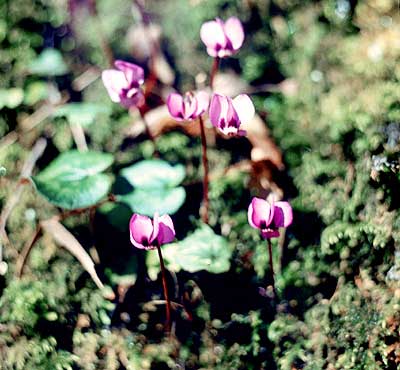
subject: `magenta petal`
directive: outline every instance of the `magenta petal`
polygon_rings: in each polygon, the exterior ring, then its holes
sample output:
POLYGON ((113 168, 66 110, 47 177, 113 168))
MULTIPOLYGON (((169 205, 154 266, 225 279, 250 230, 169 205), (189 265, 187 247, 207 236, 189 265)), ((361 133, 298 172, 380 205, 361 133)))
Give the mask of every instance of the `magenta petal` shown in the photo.
POLYGON ((250 122, 253 118, 255 113, 255 109, 253 104, 249 96, 245 94, 241 94, 232 100, 232 102, 233 106, 238 116, 241 123, 245 123, 250 122))
POLYGON ((234 107, 232 99, 228 97, 226 97, 227 108, 225 117, 226 122, 231 126, 236 127, 236 133, 241 123, 237 112, 234 107))
POLYGON ((232 47, 235 51, 239 49, 242 45, 245 37, 242 25, 240 21, 237 17, 231 17, 225 22, 224 27, 224 31, 226 36, 230 42, 232 47))
POLYGON ((115 70, 104 70, 102 73, 102 80, 112 101, 118 103, 120 102, 120 94, 122 90, 128 88, 128 83, 125 76, 123 72, 115 70))
POLYGON ((223 96, 216 94, 215 93, 212 97, 209 110, 209 114, 210 120, 214 127, 219 127, 220 120, 221 118, 222 106, 224 98, 223 96))
POLYGON ((274 216, 273 220, 276 227, 287 227, 292 223, 293 219, 293 213, 292 208, 288 202, 280 201, 281 202, 276 202, 274 205, 274 216))
POLYGON ((263 229, 268 227, 271 223, 273 216, 273 207, 265 200, 258 198, 254 197, 249 207, 248 212, 248 220, 250 225, 255 228, 263 229))
POLYGON ((176 93, 173 93, 168 96, 167 101, 167 105, 170 115, 177 120, 181 121, 183 118, 184 113, 183 110, 183 100, 182 96, 176 93))
POLYGON ((135 64, 129 63, 121 60, 117 60, 114 64, 116 68, 123 72, 124 73, 129 84, 129 85, 134 84, 138 86, 144 83, 144 69, 139 66, 135 64))
POLYGON ((196 115, 198 116, 202 114, 208 109, 210 100, 209 95, 209 94, 204 91, 199 91, 195 96, 197 100, 197 110, 196 115))
POLYGON ((222 22, 214 21, 205 22, 201 27, 200 32, 200 37, 203 42, 207 48, 207 52, 212 56, 216 56, 219 47, 225 47, 226 43, 226 39, 224 31, 222 22), (211 50, 211 55, 210 53, 211 50))
MULTIPOLYGON (((144 94, 143 93, 141 89, 135 89, 137 91, 133 95, 129 97, 125 94, 122 93, 120 96, 120 101, 121 105, 128 109, 134 106, 139 107, 144 104, 145 100, 144 94)), ((132 89, 131 88, 130 92, 134 92, 134 89, 132 89)))
POLYGON ((197 106, 197 101, 195 97, 192 97, 188 99, 184 99, 184 118, 187 120, 192 120, 198 117, 196 116, 197 106))
POLYGON ((153 224, 150 218, 142 215, 134 214, 131 218, 129 226, 130 230, 130 239, 132 244, 136 247, 142 249, 153 249, 152 242, 152 236, 154 229, 153 224))
POLYGON ((169 215, 164 215, 158 218, 159 225, 159 229, 157 238, 159 245, 161 245, 172 242, 174 240, 175 236, 175 231, 172 219, 169 215))

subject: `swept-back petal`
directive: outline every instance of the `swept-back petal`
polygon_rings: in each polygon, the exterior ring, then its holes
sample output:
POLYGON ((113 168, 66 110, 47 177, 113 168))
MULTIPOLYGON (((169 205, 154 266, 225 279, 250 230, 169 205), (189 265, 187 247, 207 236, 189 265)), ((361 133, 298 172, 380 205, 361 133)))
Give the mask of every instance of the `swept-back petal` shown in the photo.
POLYGON ((223 97, 215 93, 212 97, 209 109, 209 116, 210 120, 214 127, 219 127, 220 118, 221 118, 222 107, 222 103, 223 97))
POLYGON ((241 94, 232 100, 232 102, 233 106, 238 116, 241 123, 246 123, 252 120, 254 116, 255 112, 255 109, 253 104, 249 96, 245 94, 241 94))
POLYGON ((125 76, 123 72, 111 69, 102 71, 102 80, 112 101, 117 103, 120 102, 120 95, 123 89, 125 89, 129 86, 125 76))
POLYGON ((118 69, 124 73, 129 84, 129 85, 134 84, 138 86, 144 83, 144 69, 139 66, 135 64, 127 62, 121 60, 117 60, 114 64, 117 69, 118 69))
POLYGON ((179 121, 183 120, 184 114, 184 110, 183 112, 184 107, 183 103, 183 99, 181 95, 176 93, 172 93, 168 96, 167 101, 167 105, 169 112, 173 118, 174 118, 179 121))
POLYGON ((200 31, 200 37, 204 44, 206 45, 208 53, 212 56, 216 56, 216 53, 221 47, 225 47, 226 43, 226 37, 224 31, 222 22, 214 21, 209 21, 202 24, 200 31), (215 55, 211 55, 209 51, 214 51, 215 55))
POLYGON ((145 101, 144 95, 142 90, 139 88, 135 89, 133 89, 129 90, 129 94, 124 95, 123 93, 120 97, 120 101, 121 105, 128 109, 134 106, 139 107, 143 105, 145 101))
POLYGON ((226 122, 227 120, 229 126, 234 127, 237 129, 239 128, 241 122, 233 104, 232 98, 226 97, 227 108, 226 117, 226 122))
POLYGON ((197 101, 197 107, 196 116, 198 116, 202 114, 208 109, 210 101, 210 98, 208 93, 204 91, 200 91, 196 93, 195 97, 197 101))
POLYGON ((292 223, 293 219, 293 213, 292 208, 288 202, 281 201, 274 203, 274 216, 273 220, 276 227, 287 227, 292 223))
POLYGON ((196 114, 197 110, 197 101, 193 95, 192 95, 189 97, 186 96, 183 100, 184 104, 184 118, 187 120, 191 120, 197 118, 196 114))
POLYGON ((154 229, 152 220, 148 217, 136 214, 134 214, 131 218, 129 226, 130 230, 130 239, 132 244, 136 247, 142 249, 150 249, 154 248, 152 245, 152 237, 154 229))
POLYGON ((161 245, 172 242, 174 240, 175 236, 175 231, 172 219, 169 215, 164 215, 160 217, 159 216, 158 221, 159 227, 157 239, 159 245, 161 245))
POLYGON ((248 209, 248 221, 250 225, 254 228, 264 229, 269 226, 272 220, 273 216, 273 207, 265 200, 255 197, 254 197, 251 202, 248 209))
POLYGON ((230 42, 232 47, 235 51, 239 49, 242 45, 245 37, 243 27, 240 21, 237 17, 231 17, 225 22, 224 27, 224 31, 227 38, 230 42))
POLYGON ((215 127, 220 128, 221 120, 223 120, 225 125, 226 124, 228 116, 229 104, 229 98, 218 94, 214 94, 211 100, 209 111, 209 114, 211 122, 215 127))

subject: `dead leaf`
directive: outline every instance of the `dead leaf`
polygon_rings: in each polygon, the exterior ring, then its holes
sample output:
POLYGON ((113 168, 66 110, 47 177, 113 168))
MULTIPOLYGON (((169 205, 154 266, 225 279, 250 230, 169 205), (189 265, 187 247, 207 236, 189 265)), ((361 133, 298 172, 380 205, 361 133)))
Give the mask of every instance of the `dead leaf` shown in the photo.
POLYGON ((45 232, 49 233, 58 244, 66 249, 73 255, 78 259, 82 266, 89 274, 99 289, 103 289, 104 287, 97 274, 94 263, 89 255, 78 241, 58 220, 54 219, 48 219, 50 220, 41 221, 41 226, 45 232))

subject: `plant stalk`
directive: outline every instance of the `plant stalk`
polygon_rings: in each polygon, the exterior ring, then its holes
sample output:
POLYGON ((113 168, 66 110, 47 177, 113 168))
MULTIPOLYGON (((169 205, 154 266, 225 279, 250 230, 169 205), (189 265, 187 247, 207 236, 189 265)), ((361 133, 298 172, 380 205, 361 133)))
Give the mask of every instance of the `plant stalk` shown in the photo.
POLYGON ((273 261, 272 246, 271 239, 268 238, 267 240, 269 255, 269 261, 271 273, 272 279, 272 284, 274 296, 274 299, 277 299, 277 293, 275 285, 275 279, 274 274, 273 261))
POLYGON ((209 171, 207 153, 207 145, 205 131, 205 127, 204 122, 202 116, 199 116, 199 120, 201 136, 202 148, 202 156, 203 172, 204 170, 203 177, 203 207, 202 218, 204 223, 208 224, 209 218, 209 198, 208 194, 209 182, 209 171))
POLYGON ((164 296, 166 303, 166 332, 169 336, 170 335, 171 331, 171 304, 168 292, 166 277, 166 271, 163 258, 162 256, 161 247, 157 245, 157 249, 159 257, 161 269, 162 277, 162 282, 163 286, 164 296))

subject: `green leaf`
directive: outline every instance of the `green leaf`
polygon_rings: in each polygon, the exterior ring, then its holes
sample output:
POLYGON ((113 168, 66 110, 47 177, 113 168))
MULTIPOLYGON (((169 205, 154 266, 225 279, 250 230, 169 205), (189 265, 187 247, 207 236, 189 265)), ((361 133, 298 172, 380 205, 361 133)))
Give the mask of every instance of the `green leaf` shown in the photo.
MULTIPOLYGON (((192 234, 181 241, 177 243, 169 244, 163 247, 163 252, 164 258, 169 269, 176 271, 182 269, 192 273, 205 270, 211 273, 220 273, 227 272, 230 268, 230 260, 232 253, 227 240, 221 236, 216 234, 208 225, 204 224, 192 234)), ((148 267, 151 271, 153 277, 156 276, 156 263, 153 256, 147 260, 148 267)))
POLYGON ((93 123, 98 115, 102 114, 106 114, 110 113, 110 108, 106 106, 100 104, 92 103, 70 103, 62 106, 58 108, 54 114, 55 117, 66 117, 70 124, 79 124, 83 126, 87 126, 93 123))
POLYGON ((184 187, 178 187, 176 188, 143 189, 139 188, 126 195, 120 197, 121 201, 130 206, 133 212, 139 213, 143 215, 153 216, 155 212, 161 214, 173 214, 181 207, 184 202, 186 197, 186 193, 184 187))
POLYGON ((33 178, 33 180, 39 193, 45 197, 48 201, 57 206, 66 209, 77 209, 89 207, 97 203, 108 194, 111 186, 111 180, 109 176, 104 174, 97 174, 74 181, 62 181, 64 180, 42 181, 37 178, 33 178))
POLYGON ((20 105, 23 101, 24 95, 23 90, 19 88, 12 88, 8 89, 0 89, 0 108, 1 110, 4 106, 11 109, 15 108, 20 105))
POLYGON ((32 74, 36 74, 42 76, 57 76, 66 74, 68 72, 68 68, 64 61, 60 52, 56 49, 50 48, 43 50, 41 54, 34 60, 30 64, 28 68, 32 74))
POLYGON ((109 193, 111 185, 111 179, 106 175, 100 173, 110 166, 113 161, 113 156, 109 154, 91 151, 83 152, 73 150, 62 154, 55 159, 49 166, 36 176, 32 178, 39 193, 47 199, 53 204, 62 208, 71 209, 85 208, 95 204, 109 193))
POLYGON ((179 164, 174 166, 170 165, 168 162, 161 160, 145 160, 126 168, 121 171, 121 175, 126 178, 129 183, 135 187, 146 188, 151 188, 174 187, 180 184, 183 180, 185 176, 185 170, 184 166, 179 164))
POLYGON ((0 166, 0 177, 5 176, 7 172, 6 168, 2 166, 0 166))
POLYGON ((157 160, 145 160, 123 169, 120 175, 125 178, 134 188, 133 192, 120 197, 121 201, 130 206, 133 211, 144 215, 153 216, 155 212, 162 214, 173 214, 181 207, 184 202, 186 197, 186 193, 184 187, 176 187, 181 183, 185 176, 185 170, 184 166, 179 164, 174 166, 165 161, 156 159, 157 160))
POLYGON ((93 151, 81 152, 77 150, 71 150, 60 155, 45 169, 39 174, 35 178, 43 182, 55 180, 60 181, 76 181, 95 174, 102 172, 112 164, 113 160, 112 154, 97 152, 93 151))

